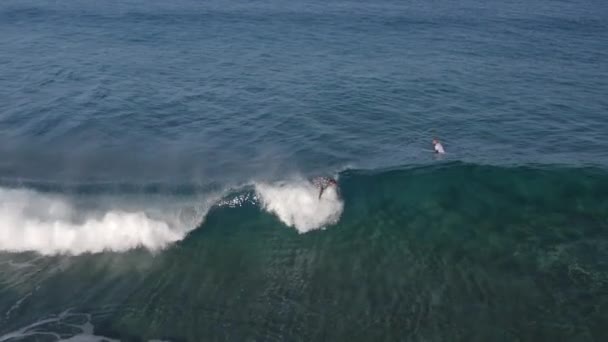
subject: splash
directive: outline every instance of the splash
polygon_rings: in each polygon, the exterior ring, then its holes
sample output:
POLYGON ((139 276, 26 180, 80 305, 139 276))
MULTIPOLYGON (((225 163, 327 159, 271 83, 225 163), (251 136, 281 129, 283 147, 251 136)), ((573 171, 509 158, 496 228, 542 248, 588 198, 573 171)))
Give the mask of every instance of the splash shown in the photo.
POLYGON ((323 192, 323 196, 319 199, 319 189, 309 182, 305 181, 299 181, 291 183, 281 183, 269 184, 263 183, 255 185, 256 193, 259 198, 263 209, 274 214, 284 223, 289 226, 294 227, 301 233, 305 233, 311 230, 323 228, 328 225, 337 223, 343 211, 343 203, 334 187, 329 187, 323 192))
POLYGON ((202 221, 208 207, 194 209, 189 207, 190 213, 183 208, 168 210, 128 207, 86 209, 79 206, 78 201, 64 196, 45 194, 30 190, 0 188, 0 250, 14 252, 35 251, 45 255, 95 253, 106 251, 122 252, 141 246, 153 251, 159 250, 176 241, 183 239, 189 231, 197 227, 202 221))

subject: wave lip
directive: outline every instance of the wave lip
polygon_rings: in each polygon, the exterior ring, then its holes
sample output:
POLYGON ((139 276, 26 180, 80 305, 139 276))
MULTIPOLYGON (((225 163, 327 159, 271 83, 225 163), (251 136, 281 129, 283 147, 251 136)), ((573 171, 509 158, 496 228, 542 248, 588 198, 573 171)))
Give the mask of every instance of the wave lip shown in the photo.
POLYGON ((316 229, 322 229, 328 225, 337 223, 343 211, 344 204, 334 187, 329 187, 323 192, 323 196, 319 199, 319 189, 309 182, 305 181, 297 181, 298 182, 268 184, 264 183, 255 184, 255 190, 263 209, 274 214, 286 225, 296 228, 299 233, 304 233, 316 229))

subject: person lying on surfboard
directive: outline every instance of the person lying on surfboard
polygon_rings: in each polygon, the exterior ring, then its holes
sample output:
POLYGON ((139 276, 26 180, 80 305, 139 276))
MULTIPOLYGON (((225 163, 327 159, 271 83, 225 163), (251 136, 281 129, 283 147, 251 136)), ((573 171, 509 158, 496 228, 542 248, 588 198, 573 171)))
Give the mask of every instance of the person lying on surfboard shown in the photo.
POLYGON ((336 180, 334 178, 328 177, 317 177, 312 180, 313 184, 320 189, 318 198, 320 199, 322 195, 325 190, 326 189, 331 186, 335 186, 337 188, 338 184, 336 180))
POLYGON ((441 154, 445 154, 445 151, 442 145, 439 140, 435 138, 432 142, 434 147, 434 153, 441 154))

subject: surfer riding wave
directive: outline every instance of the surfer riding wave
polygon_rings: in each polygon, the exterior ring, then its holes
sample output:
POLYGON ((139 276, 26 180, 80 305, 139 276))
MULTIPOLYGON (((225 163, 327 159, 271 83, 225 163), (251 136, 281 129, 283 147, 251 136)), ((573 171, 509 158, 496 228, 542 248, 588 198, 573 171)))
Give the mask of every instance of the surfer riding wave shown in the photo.
POLYGON ((329 177, 317 177, 312 180, 313 185, 318 188, 319 188, 319 193, 318 197, 320 200, 322 196, 324 191, 328 188, 332 186, 336 187, 337 190, 338 186, 338 182, 333 178, 329 177))

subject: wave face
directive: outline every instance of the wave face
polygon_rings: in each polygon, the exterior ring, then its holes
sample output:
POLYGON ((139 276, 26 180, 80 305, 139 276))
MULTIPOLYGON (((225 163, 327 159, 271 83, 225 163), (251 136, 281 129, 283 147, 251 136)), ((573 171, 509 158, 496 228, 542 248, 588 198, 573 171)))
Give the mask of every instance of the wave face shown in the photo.
MULTIPOLYGON (((608 172, 602 169, 553 166, 500 167, 458 163, 439 163, 433 166, 376 170, 345 170, 339 174, 339 191, 325 192, 319 201, 317 190, 306 179, 256 182, 219 192, 186 189, 182 191, 127 189, 120 194, 94 187, 81 191, 3 188, 1 192, 0 314, 0 336, 20 336, 40 331, 58 334, 71 324, 92 323, 95 335, 120 340, 198 340, 201 335, 210 340, 243 340, 252 335, 261 340, 319 340, 328 339, 399 340, 408 333, 423 340, 452 340, 454 336, 496 341, 516 330, 520 340, 575 340, 580 332, 604 341, 608 282, 608 172), (69 308, 87 316, 74 323, 70 317, 48 325, 69 308), (353 331, 352 324, 343 325, 345 312, 365 329, 353 331), (227 321, 230 329, 217 329, 227 321)), ((81 327, 73 334, 87 334, 81 327)))
POLYGON ((153 251, 159 251, 176 242, 183 240, 195 229, 205 229, 205 218, 209 210, 236 217, 243 222, 256 220, 261 215, 272 214, 282 225, 294 228, 300 234, 338 224, 346 207, 356 207, 358 216, 380 209, 376 206, 386 202, 388 206, 402 205, 406 213, 414 204, 407 201, 434 206, 439 210, 437 220, 442 220, 440 208, 463 206, 463 212, 485 210, 486 214, 511 208, 499 208, 501 201, 521 200, 525 203, 538 203, 570 210, 563 198, 571 193, 581 193, 584 198, 595 198, 596 203, 587 207, 603 205, 605 201, 598 194, 608 190, 606 176, 598 169, 546 167, 496 167, 457 163, 445 163, 438 166, 370 171, 360 170, 347 170, 341 173, 340 191, 330 186, 319 199, 319 189, 306 179, 272 182, 255 182, 226 191, 197 193, 194 188, 181 194, 169 191, 156 191, 152 194, 133 192, 126 195, 114 195, 106 193, 98 186, 79 195, 68 194, 57 189, 40 191, 27 188, 0 188, 0 250, 12 252, 34 251, 46 255, 66 253, 76 255, 84 253, 122 252, 141 247, 153 251), (488 199, 485 209, 470 204, 485 192, 488 199), (244 205, 255 208, 253 212, 244 210, 244 205), (223 208, 230 211, 215 210, 223 208))

